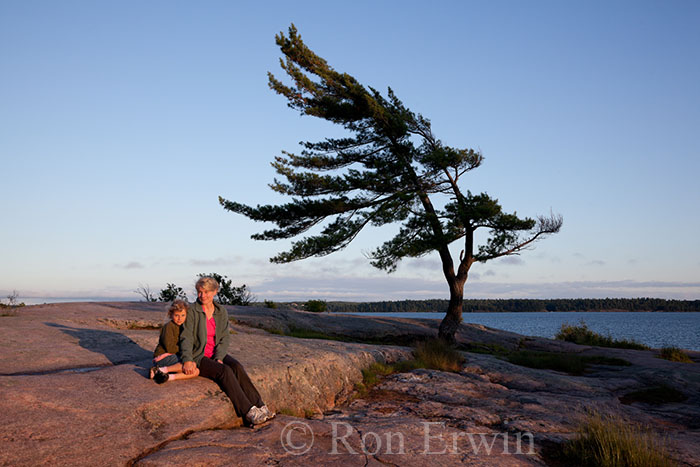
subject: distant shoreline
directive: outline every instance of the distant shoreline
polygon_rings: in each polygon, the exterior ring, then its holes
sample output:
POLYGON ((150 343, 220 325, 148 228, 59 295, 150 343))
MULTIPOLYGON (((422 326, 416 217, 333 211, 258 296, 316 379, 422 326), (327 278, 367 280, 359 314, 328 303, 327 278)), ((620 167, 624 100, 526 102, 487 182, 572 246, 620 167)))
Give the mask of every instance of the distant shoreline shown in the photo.
MULTIPOLYGON (((700 300, 676 300, 653 298, 580 299, 464 299, 463 306, 463 314, 475 313, 534 312, 608 312, 613 313, 636 312, 700 312, 700 300)), ((327 301, 327 311, 333 313, 428 313, 445 314, 449 300, 443 299, 427 299, 421 300, 381 301, 367 302, 327 301)), ((133 297, 19 297, 18 302, 28 305, 38 305, 55 303, 114 302, 135 302, 144 301, 133 297)), ((274 302, 281 306, 289 306, 299 309, 303 309, 305 301, 274 302)), ((252 303, 252 305, 264 307, 265 303, 252 303)))
MULTIPOLYGON (((604 310, 591 309, 593 310, 570 310, 566 311, 562 310, 551 311, 545 310, 515 311, 485 311, 477 310, 463 311, 463 314, 478 313, 491 313, 495 314, 504 313, 578 313, 582 312, 595 313, 635 313, 639 312, 646 313, 698 313, 700 310, 687 310, 683 311, 679 310, 604 310)), ((440 311, 436 310, 431 311, 422 311, 418 312, 408 311, 395 312, 373 311, 360 311, 356 312, 340 311, 328 311, 333 314, 354 313, 378 314, 387 313, 423 313, 446 314, 445 310, 440 311)))
MULTIPOLYGON (((673 300, 650 298, 622 298, 588 299, 465 299, 462 307, 465 314, 473 312, 485 313, 500 312, 677 312, 700 312, 700 300, 673 300)), ((384 301, 376 302, 344 302, 328 301, 327 310, 331 312, 363 312, 370 313, 407 312, 444 313, 448 306, 448 300, 442 299, 423 300, 384 301)))

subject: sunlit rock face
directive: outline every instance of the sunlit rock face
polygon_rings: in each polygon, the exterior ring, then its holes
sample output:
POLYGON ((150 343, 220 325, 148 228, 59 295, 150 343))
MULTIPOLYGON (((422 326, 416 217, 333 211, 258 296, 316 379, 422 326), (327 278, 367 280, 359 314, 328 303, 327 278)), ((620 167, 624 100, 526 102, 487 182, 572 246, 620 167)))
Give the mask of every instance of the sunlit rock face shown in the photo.
POLYGON ((582 376, 515 365, 493 354, 464 352, 467 362, 458 374, 424 369, 389 375, 362 398, 353 398, 354 385, 362 380, 361 370, 377 360, 390 362, 411 357, 410 347, 296 338, 267 332, 261 328, 284 332, 298 328, 366 342, 405 343, 436 334, 438 321, 340 316, 248 307, 228 307, 234 323, 229 353, 242 362, 268 405, 281 414, 257 429, 240 427, 229 400, 212 381, 201 378, 158 385, 147 378, 150 361, 166 311, 162 303, 77 303, 25 307, 12 316, 0 317, 6 343, 0 356, 0 420, 3 446, 0 463, 9 465, 64 464, 79 465, 178 465, 198 462, 209 465, 267 465, 271 463, 315 465, 444 465, 545 465, 545 447, 569 438, 588 408, 645 424, 667 436, 670 454, 686 465, 699 465, 700 364, 675 363, 657 358, 655 352, 587 347, 463 324, 456 337, 465 348, 516 350, 523 349, 616 357, 632 363, 628 366, 591 365, 582 376), (653 405, 624 396, 638 390, 663 383, 684 393, 685 401, 653 405), (295 446, 307 447, 307 433, 313 433, 314 441, 303 454, 293 450, 295 446), (489 453, 483 449, 483 442, 493 446, 489 453))

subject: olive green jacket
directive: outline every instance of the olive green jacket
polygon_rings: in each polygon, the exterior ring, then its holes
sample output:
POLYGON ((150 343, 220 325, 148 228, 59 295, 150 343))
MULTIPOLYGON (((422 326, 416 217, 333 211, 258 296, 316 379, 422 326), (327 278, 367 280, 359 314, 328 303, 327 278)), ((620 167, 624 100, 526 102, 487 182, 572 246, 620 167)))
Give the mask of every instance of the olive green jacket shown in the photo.
POLYGON ((154 352, 153 359, 165 353, 177 354, 179 350, 178 344, 181 331, 181 326, 179 326, 172 321, 170 321, 162 327, 159 339, 159 342, 154 352))
MULTIPOLYGON (((189 306, 186 319, 182 326, 179 342, 180 351, 180 355, 183 362, 193 361, 198 365, 204 356, 204 352, 207 341, 207 335, 206 316, 199 301, 197 301, 189 306)), ((215 346, 213 360, 223 360, 227 353, 229 341, 229 327, 228 314, 224 307, 218 303, 214 303, 215 308, 213 316, 216 324, 215 346)))

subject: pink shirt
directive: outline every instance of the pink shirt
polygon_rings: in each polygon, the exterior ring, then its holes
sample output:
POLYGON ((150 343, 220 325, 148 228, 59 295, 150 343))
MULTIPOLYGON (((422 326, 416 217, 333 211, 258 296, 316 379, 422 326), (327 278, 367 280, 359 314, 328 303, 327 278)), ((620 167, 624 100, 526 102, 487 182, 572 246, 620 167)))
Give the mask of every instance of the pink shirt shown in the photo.
POLYGON ((207 341, 204 352, 204 356, 208 358, 213 358, 215 348, 215 344, 216 324, 214 319, 212 315, 212 318, 206 321, 207 329, 207 341))

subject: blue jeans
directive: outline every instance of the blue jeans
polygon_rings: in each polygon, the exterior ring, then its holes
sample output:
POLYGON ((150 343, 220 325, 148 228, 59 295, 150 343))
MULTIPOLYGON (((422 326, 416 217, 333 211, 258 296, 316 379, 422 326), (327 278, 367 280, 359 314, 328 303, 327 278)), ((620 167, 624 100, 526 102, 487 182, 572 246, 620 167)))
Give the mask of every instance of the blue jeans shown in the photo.
POLYGON ((177 354, 172 354, 162 359, 157 362, 156 363, 154 359, 153 365, 159 367, 168 367, 174 365, 178 363, 181 363, 181 361, 177 354))

